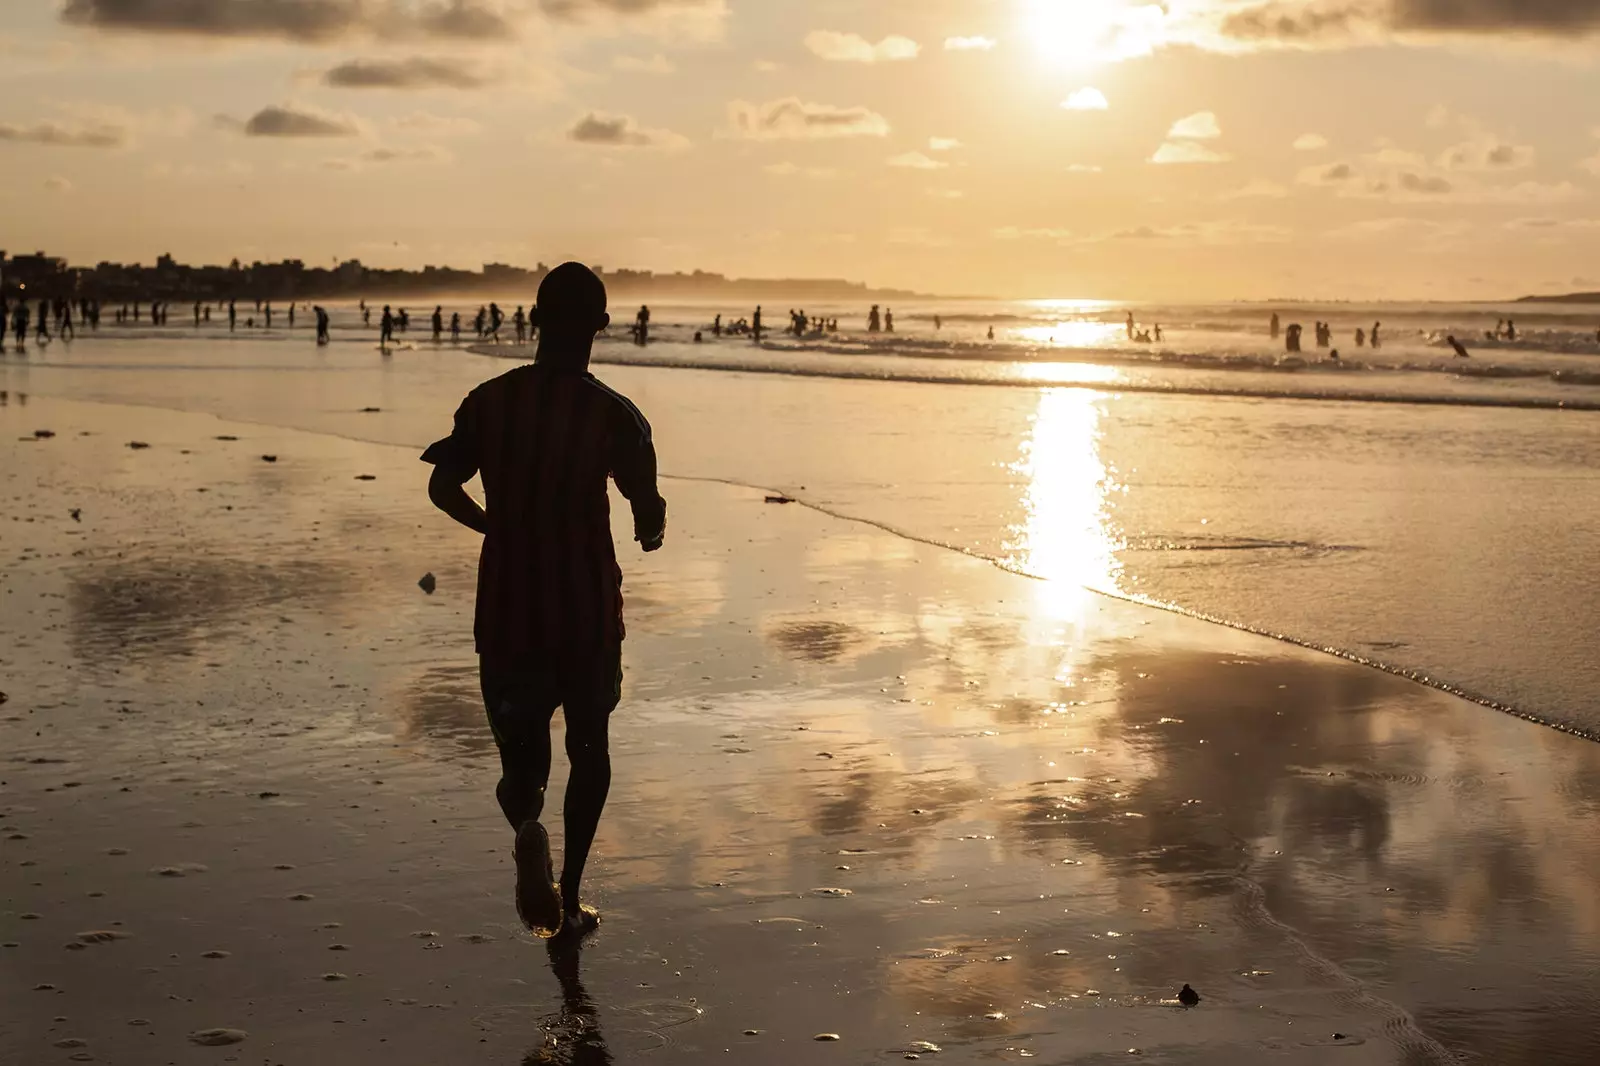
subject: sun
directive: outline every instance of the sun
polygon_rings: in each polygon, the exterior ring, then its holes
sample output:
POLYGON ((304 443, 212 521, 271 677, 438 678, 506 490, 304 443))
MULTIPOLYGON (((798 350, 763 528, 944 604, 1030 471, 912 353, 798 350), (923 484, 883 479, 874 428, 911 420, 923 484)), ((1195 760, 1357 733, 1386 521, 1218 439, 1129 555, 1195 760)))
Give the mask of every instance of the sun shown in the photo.
POLYGON ((1068 70, 1079 70, 1150 54, 1160 39, 1165 13, 1161 7, 1135 0, 1024 0, 1023 25, 1025 32, 1043 56, 1054 66, 1068 70))

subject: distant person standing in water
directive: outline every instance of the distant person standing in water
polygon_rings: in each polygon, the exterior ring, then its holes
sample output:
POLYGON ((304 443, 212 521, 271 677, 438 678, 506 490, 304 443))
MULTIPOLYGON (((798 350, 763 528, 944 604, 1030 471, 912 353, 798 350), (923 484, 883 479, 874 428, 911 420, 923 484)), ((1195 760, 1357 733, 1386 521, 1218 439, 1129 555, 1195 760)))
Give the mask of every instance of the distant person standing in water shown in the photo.
POLYGON ((1126 315, 1125 329, 1126 335, 1129 340, 1134 340, 1136 333, 1135 320, 1131 310, 1126 315))
POLYGON ((1357 347, 1363 347, 1366 342, 1366 334, 1364 329, 1358 327, 1355 334, 1355 342, 1357 347))
POLYGON ((39 304, 35 340, 44 344, 51 340, 51 335, 49 329, 49 320, 50 312, 48 300, 41 300, 39 304))
POLYGON ((202 314, 202 305, 200 301, 196 300, 193 306, 193 312, 194 328, 198 329, 200 327, 202 314))
POLYGON ((237 314, 235 300, 229 299, 227 308, 229 331, 231 333, 235 331, 237 314))
POLYGON ((496 303, 492 302, 489 306, 489 334, 496 344, 500 343, 499 332, 505 316, 496 303))
POLYGON ((23 300, 19 300, 13 312, 12 323, 16 350, 20 352, 25 350, 25 344, 29 324, 30 312, 27 302, 23 300))
POLYGON ((461 330, 461 317, 458 311, 452 314, 450 326, 451 339, 453 344, 459 343, 461 330))
POLYGON ((515 836, 516 910, 523 923, 541 937, 575 941, 597 928, 601 916, 582 902, 582 877, 611 784, 608 722, 621 697, 622 583, 608 518, 608 482, 612 481, 631 506, 635 539, 646 553, 662 548, 667 509, 657 487, 657 460, 649 424, 636 406, 588 372, 595 336, 609 325, 604 284, 587 267, 569 262, 550 271, 539 287, 542 332, 534 363, 511 370, 471 391, 456 412, 453 433, 426 449, 421 459, 435 466, 428 488, 431 502, 457 522, 483 535, 474 631, 488 721, 501 758, 502 774, 494 793, 515 836), (551 721, 558 706, 564 710, 566 750, 571 766, 563 807, 564 865, 557 883, 548 833, 541 823, 551 763, 551 721), (476 474, 482 477, 486 502, 481 506, 463 488, 476 474))
POLYGON ((288 328, 292 330, 295 325, 295 303, 291 300, 287 314, 287 320, 288 328))
POLYGON ((386 348, 393 340, 395 321, 389 305, 384 305, 380 323, 380 348, 386 348))
POLYGON ((265 301, 264 312, 264 328, 268 329, 272 328, 272 309, 271 300, 265 301))
POLYGON ((1270 335, 1273 340, 1277 340, 1281 332, 1280 316, 1275 312, 1271 315, 1270 326, 1270 335))
POLYGON ((1298 353, 1302 350, 1301 341, 1302 327, 1296 323, 1288 326, 1285 336, 1286 351, 1290 353, 1298 353))
POLYGON ((987 339, 992 342, 995 338, 994 328, 992 325, 988 327, 987 334, 987 339))
POLYGON ((442 341, 443 327, 442 305, 436 305, 431 317, 432 340, 436 343, 442 341))
POLYGON ((722 334, 722 328, 721 317, 720 313, 715 316, 712 329, 714 336, 720 337, 722 334))
POLYGON ((635 324, 635 342, 642 347, 648 343, 648 336, 651 314, 648 307, 642 305, 637 312, 635 324))
POLYGON ((331 342, 329 331, 329 317, 326 311, 320 306, 315 306, 313 309, 316 321, 316 341, 318 346, 325 346, 331 342))
POLYGON ((894 322, 892 310, 885 309, 884 326, 885 332, 894 333, 894 322))
POLYGON ((933 317, 935 329, 937 331, 942 329, 942 320, 940 315, 936 314, 933 317))
POLYGON ((1506 333, 1505 331, 1506 340, 1510 342, 1515 342, 1517 338, 1517 333, 1514 321, 1508 319, 1506 323, 1506 333))
POLYGON ((1380 331, 1382 323, 1376 321, 1370 332, 1369 339, 1370 348, 1376 349, 1381 346, 1380 331))
POLYGON ((759 304, 754 311, 752 319, 752 331, 753 341, 759 344, 761 339, 762 328, 762 309, 759 304))
POLYGON ((869 311, 868 322, 868 333, 874 333, 879 332, 881 327, 880 311, 878 305, 872 305, 869 311))
POLYGON ((513 316, 513 322, 516 340, 517 345, 525 344, 526 339, 526 316, 523 308, 520 304, 516 309, 513 316))
POLYGON ((369 328, 370 324, 371 309, 365 305, 364 301, 362 301, 361 310, 363 326, 369 328))

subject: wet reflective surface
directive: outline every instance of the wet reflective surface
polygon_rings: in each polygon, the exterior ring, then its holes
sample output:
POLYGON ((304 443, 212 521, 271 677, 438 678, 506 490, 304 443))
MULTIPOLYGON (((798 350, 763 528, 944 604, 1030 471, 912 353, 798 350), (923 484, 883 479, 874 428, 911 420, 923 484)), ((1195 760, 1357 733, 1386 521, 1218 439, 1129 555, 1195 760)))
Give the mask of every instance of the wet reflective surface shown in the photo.
MULTIPOLYGON (((1022 471, 1075 503, 1018 525, 1017 548, 1074 568, 1071 582, 1033 582, 974 559, 723 486, 674 483, 671 551, 624 558, 629 620, 625 698, 612 730, 616 781, 590 869, 605 925, 576 958, 552 955, 515 927, 507 837, 491 794, 496 771, 471 657, 472 540, 429 512, 411 452, 209 420, 39 401, 5 410, 0 638, 0 873, 0 995, 26 1012, 0 1035, 0 1058, 46 1062, 60 1039, 82 1039, 101 1062, 213 1062, 186 1034, 209 1026, 245 1029, 249 1057, 389 1062, 867 1061, 916 1053, 943 1061, 1169 1062, 1586 1063, 1600 1037, 1587 997, 1600 960, 1600 748, 1362 667, 1078 591, 1112 554, 1103 514, 1116 473, 1101 465, 1022 471), (93 929, 132 935, 63 950, 93 929), (1185 982, 1204 997, 1193 1011, 1173 1002, 1185 982), (433 597, 415 587, 424 570, 439 578, 433 597), (55 439, 17 441, 48 423, 55 439)), ((1105 426, 1071 395, 1038 414, 1035 442, 1090 442, 1105 426)))

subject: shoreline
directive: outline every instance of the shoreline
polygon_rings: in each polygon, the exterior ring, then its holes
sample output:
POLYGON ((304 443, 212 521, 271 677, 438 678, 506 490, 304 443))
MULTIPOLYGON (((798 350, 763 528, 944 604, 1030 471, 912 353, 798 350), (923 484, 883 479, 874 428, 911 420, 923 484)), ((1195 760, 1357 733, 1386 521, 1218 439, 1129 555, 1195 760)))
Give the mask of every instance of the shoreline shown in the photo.
POLYGON ((678 482, 667 553, 624 557, 630 632, 615 747, 618 779, 593 861, 592 891, 609 920, 568 973, 514 928, 505 837, 470 649, 472 538, 428 510, 415 457, 395 447, 150 409, 38 399, 2 410, 5 491, 24 506, 5 534, 22 555, 3 578, 0 739, 11 753, 0 787, 1 936, 7 1001, 24 1004, 19 1029, 0 1028, 0 1046, 23 1061, 83 1053, 105 1062, 215 1062, 188 1034, 215 1027, 245 1030, 237 1055, 289 1061, 310 1053, 352 1062, 518 1061, 531 1052, 571 1058, 816 1062, 899 1054, 926 1039, 951 1062, 1143 1054, 1166 1061, 1437 1062, 1471 1048, 1510 1062, 1581 1062, 1600 1032, 1578 1003, 1600 954, 1590 805, 1600 791, 1600 751, 1370 668, 1036 579, 736 489, 678 482), (1195 1012, 1165 1004, 1184 981, 1206 997, 1195 1012), (424 567, 440 579, 435 597, 414 587, 424 567), (56 437, 24 444, 15 437, 49 425, 56 437))

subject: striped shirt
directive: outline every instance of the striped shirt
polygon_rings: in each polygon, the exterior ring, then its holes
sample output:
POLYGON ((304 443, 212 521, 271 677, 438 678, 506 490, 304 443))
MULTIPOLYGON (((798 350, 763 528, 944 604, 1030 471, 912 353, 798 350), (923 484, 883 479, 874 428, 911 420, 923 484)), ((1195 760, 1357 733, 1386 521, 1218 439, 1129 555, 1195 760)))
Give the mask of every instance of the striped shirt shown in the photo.
POLYGON ((536 363, 520 367, 476 387, 457 409, 453 434, 431 445, 421 458, 465 479, 481 473, 488 527, 480 559, 475 629, 478 653, 503 659, 580 660, 615 652, 624 637, 620 572, 611 535, 608 476, 632 506, 636 536, 643 541, 658 539, 665 525, 665 502, 658 494, 656 460, 649 423, 632 402, 585 371, 536 363))

